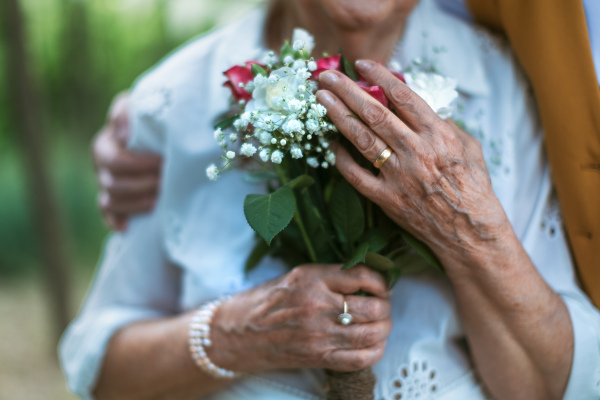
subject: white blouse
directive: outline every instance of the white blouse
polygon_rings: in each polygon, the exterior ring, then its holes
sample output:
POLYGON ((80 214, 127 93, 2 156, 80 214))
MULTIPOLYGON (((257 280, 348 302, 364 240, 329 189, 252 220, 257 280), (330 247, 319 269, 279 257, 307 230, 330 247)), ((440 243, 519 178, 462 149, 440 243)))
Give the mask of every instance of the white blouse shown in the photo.
MULTIPOLYGON (((264 188, 245 182, 243 171, 226 172, 217 183, 206 180, 205 167, 218 159, 222 152, 212 136, 212 126, 217 116, 229 108, 229 93, 223 86, 222 72, 235 64, 260 57, 265 51, 262 34, 266 10, 260 8, 238 21, 195 40, 172 54, 137 82, 131 102, 132 148, 158 153, 164 157, 162 189, 154 212, 134 219, 126 233, 113 233, 108 241, 95 280, 80 314, 65 333, 59 350, 71 391, 90 399, 109 340, 117 330, 136 321, 182 313, 221 295, 241 292, 288 271, 280 261, 267 258, 247 277, 243 265, 256 239, 244 217, 242 206, 246 194, 264 192, 264 188)), ((579 288, 569 254, 543 148, 542 131, 528 86, 507 45, 487 32, 441 11, 433 0, 422 0, 410 17, 402 42, 398 45, 394 59, 404 65, 419 57, 458 82, 460 95, 456 119, 462 121, 467 130, 481 141, 493 186, 517 234, 542 276, 567 304, 573 323, 576 341, 573 365, 565 400, 600 400, 600 314, 579 288)), ((383 359, 373 368, 377 376, 376 399, 488 400, 471 362, 452 287, 446 276, 432 271, 400 279, 392 297, 393 327, 383 359)), ((235 399, 323 399, 321 370, 279 370, 244 378, 208 398, 216 400, 235 399)))

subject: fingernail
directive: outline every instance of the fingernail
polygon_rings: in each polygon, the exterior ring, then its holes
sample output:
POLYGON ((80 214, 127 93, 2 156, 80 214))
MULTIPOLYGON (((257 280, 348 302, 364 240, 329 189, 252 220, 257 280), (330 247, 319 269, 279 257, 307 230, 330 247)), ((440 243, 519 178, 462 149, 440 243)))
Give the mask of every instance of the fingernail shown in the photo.
POLYGON ((356 69, 361 71, 365 71, 365 72, 369 70, 373 67, 374 63, 372 61, 368 60, 357 60, 355 63, 355 67, 356 69))
POLYGON ((333 72, 327 71, 320 73, 319 80, 320 82, 325 84, 326 85, 332 85, 336 83, 339 79, 337 75, 333 72))
POLYGON ((325 106, 329 106, 333 104, 334 103, 334 99, 333 98, 328 92, 324 91, 318 91, 317 94, 317 99, 321 104, 325 106))

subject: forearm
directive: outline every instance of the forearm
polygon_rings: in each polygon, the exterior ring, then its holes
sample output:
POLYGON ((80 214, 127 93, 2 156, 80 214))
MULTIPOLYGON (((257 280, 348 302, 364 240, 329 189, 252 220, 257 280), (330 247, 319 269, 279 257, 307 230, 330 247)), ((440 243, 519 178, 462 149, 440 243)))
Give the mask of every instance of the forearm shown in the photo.
POLYGON ((447 266, 449 276, 455 289, 459 309, 475 364, 482 379, 494 397, 499 400, 534 400, 561 399, 567 385, 573 356, 573 331, 569 313, 563 301, 545 282, 535 268, 511 230, 500 240, 489 241, 464 255, 463 260, 453 259, 447 266))
POLYGON ((188 342, 188 325, 191 315, 185 314, 177 317, 141 322, 127 326, 114 335, 109 345, 94 394, 97 399, 109 399, 113 400, 124 399, 156 399, 168 397, 170 399, 196 399, 200 396, 215 392, 229 383, 227 379, 215 379, 204 373, 196 366, 190 356, 188 342))

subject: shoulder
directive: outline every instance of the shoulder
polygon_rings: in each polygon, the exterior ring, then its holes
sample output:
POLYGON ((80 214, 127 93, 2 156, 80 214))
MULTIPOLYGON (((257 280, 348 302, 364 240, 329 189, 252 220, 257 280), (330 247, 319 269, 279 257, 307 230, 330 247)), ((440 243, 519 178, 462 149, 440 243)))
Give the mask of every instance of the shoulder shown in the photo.
POLYGON ((250 12, 242 18, 194 39, 172 52, 156 65, 143 74, 136 81, 131 93, 130 116, 132 135, 130 146, 134 149, 161 153, 164 146, 165 125, 169 117, 183 112, 191 107, 201 111, 209 111, 210 107, 206 107, 207 100, 215 96, 222 97, 225 93, 217 92, 224 81, 222 72, 232 65, 238 64, 255 55, 262 44, 262 30, 265 12, 262 7, 250 12))

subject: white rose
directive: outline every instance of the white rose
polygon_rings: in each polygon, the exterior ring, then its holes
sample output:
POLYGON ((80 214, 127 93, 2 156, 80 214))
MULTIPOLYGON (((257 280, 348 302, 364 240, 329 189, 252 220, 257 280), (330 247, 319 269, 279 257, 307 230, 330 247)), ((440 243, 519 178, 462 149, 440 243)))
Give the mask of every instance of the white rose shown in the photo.
POLYGON ((458 95, 456 88, 456 81, 451 78, 446 78, 440 75, 431 73, 418 72, 405 75, 407 85, 417 94, 443 119, 448 118, 452 115, 454 107, 454 102, 458 95))

